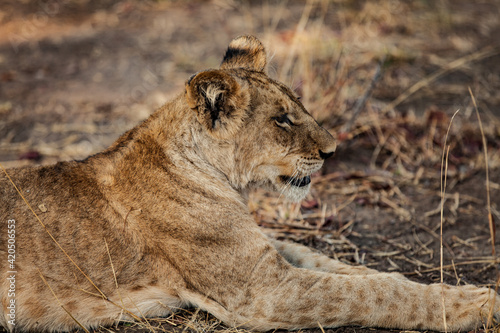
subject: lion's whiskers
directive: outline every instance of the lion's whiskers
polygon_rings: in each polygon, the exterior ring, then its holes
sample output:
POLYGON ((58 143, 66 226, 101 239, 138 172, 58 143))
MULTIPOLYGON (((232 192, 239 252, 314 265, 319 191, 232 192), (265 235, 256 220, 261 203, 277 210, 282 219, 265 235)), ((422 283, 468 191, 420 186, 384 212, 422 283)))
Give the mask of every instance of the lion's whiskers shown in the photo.
POLYGON ((285 191, 289 190, 291 188, 292 184, 296 179, 296 178, 299 173, 299 171, 296 167, 294 171, 287 182, 280 192, 280 194, 278 198, 278 203, 285 191))

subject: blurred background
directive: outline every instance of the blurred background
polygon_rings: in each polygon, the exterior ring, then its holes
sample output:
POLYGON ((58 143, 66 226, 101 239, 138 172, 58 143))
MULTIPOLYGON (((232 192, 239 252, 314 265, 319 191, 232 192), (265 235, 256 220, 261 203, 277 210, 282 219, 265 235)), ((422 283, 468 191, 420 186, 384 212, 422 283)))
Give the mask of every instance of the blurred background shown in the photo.
MULTIPOLYGON (((493 223, 500 221, 500 0, 405 0, 363 1, 359 0, 259 1, 214 0, 210 1, 28 0, 0 0, 0 163, 5 167, 55 163, 62 160, 80 159, 105 149, 122 133, 136 125, 173 96, 183 92, 184 82, 196 71, 218 67, 229 41, 240 34, 254 34, 265 44, 269 57, 269 75, 286 83, 297 92, 308 111, 339 140, 336 157, 328 161, 324 169, 314 177, 312 194, 301 204, 286 203, 277 195, 261 192, 253 193, 249 206, 258 222, 270 235, 303 243, 348 263, 363 264, 380 270, 405 272, 410 278, 426 282, 439 281, 440 214, 443 199, 443 230, 445 281, 454 284, 472 283, 495 286, 498 274, 493 223), (446 194, 441 194, 442 174, 446 175, 446 194)), ((180 327, 197 330, 188 315, 178 320, 180 327)), ((330 330, 338 332, 364 332, 358 328, 330 330)))

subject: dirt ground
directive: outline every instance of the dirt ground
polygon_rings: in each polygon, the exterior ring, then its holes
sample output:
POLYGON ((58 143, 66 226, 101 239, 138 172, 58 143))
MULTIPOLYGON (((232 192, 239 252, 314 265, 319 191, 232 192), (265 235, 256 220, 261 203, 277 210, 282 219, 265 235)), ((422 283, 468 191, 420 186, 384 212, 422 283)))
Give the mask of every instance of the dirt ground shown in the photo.
MULTIPOLYGON (((287 203, 276 195, 263 192, 253 193, 249 207, 267 234, 306 244, 347 263, 362 264, 384 271, 400 271, 412 279, 427 283, 440 281, 440 249, 443 242, 445 283, 496 286, 499 260, 492 250, 489 220, 500 222, 500 1, 441 0, 437 1, 363 1, 359 0, 261 1, 214 0, 210 1, 27 0, 1 0, 0 5, 0 163, 6 167, 52 163, 61 160, 79 159, 104 149, 122 133, 147 117, 155 108, 182 91, 185 81, 196 71, 217 67, 230 40, 241 34, 256 34, 265 44, 272 57, 269 74, 291 85, 302 97, 303 104, 340 141, 337 153, 314 178, 312 194, 300 205, 287 203), (441 167, 447 165, 442 238, 440 234, 441 218, 441 167), (481 132, 471 94, 476 99, 483 128, 481 132), (444 151, 449 148, 446 165, 442 163, 444 151), (487 187, 485 155, 489 163, 487 187), (448 131, 453 114, 458 110, 448 131)), ((164 319, 150 320, 149 325, 125 324, 101 331, 133 332, 152 331, 231 331, 203 312, 191 308, 164 319)), ((391 330, 343 326, 326 332, 387 332, 391 330)), ((500 242, 493 242, 498 254, 500 242)), ((318 329, 303 332, 322 332, 318 329)))

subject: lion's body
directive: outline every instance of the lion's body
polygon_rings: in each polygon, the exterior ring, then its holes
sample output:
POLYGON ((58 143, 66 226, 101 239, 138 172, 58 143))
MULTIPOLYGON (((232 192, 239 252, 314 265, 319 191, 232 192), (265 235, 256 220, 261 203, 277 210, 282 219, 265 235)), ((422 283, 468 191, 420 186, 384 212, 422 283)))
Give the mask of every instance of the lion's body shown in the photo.
POLYGON ((264 74, 265 54, 260 42, 251 37, 242 37, 232 42, 220 70, 205 71, 194 76, 186 83, 186 92, 156 111, 147 121, 126 133, 108 150, 79 162, 64 162, 51 166, 6 170, 28 203, 23 200, 6 175, 0 175, 0 300, 3 308, 0 324, 9 329, 40 330, 52 331, 111 324, 121 320, 166 315, 181 306, 195 305, 210 312, 229 325, 261 329, 336 326, 353 324, 405 328, 444 329, 441 293, 445 292, 446 314, 449 329, 467 329, 479 325, 493 295, 487 289, 416 284, 397 274, 380 273, 363 267, 351 267, 312 252, 305 247, 271 240, 260 231, 246 205, 245 193, 251 188, 262 187, 281 192, 290 199, 299 200, 308 192, 311 175, 335 149, 334 139, 312 119, 290 90, 264 74), (15 229, 15 266, 8 264, 9 228, 15 229), (13 275, 15 279, 15 298, 9 291, 13 275), (15 320, 8 307, 15 299, 15 320))

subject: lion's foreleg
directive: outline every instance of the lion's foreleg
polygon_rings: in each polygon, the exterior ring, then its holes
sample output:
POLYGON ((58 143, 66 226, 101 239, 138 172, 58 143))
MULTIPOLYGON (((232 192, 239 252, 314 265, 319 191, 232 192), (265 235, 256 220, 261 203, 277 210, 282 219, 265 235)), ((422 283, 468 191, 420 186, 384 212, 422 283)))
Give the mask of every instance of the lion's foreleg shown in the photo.
POLYGON ((485 323, 493 301, 497 316, 499 312, 500 299, 492 290, 470 286, 457 287, 437 284, 426 285, 403 279, 398 275, 389 273, 380 273, 364 275, 349 275, 320 272, 283 265, 273 257, 263 260, 250 278, 248 285, 241 289, 240 298, 214 301, 214 298, 200 298, 194 303, 216 315, 230 325, 246 327, 251 329, 266 330, 278 328, 291 329, 314 327, 335 327, 349 325, 357 325, 388 328, 436 330, 441 331, 446 329, 450 331, 467 330, 480 326, 485 323), (446 308, 443 312, 443 302, 446 308))

